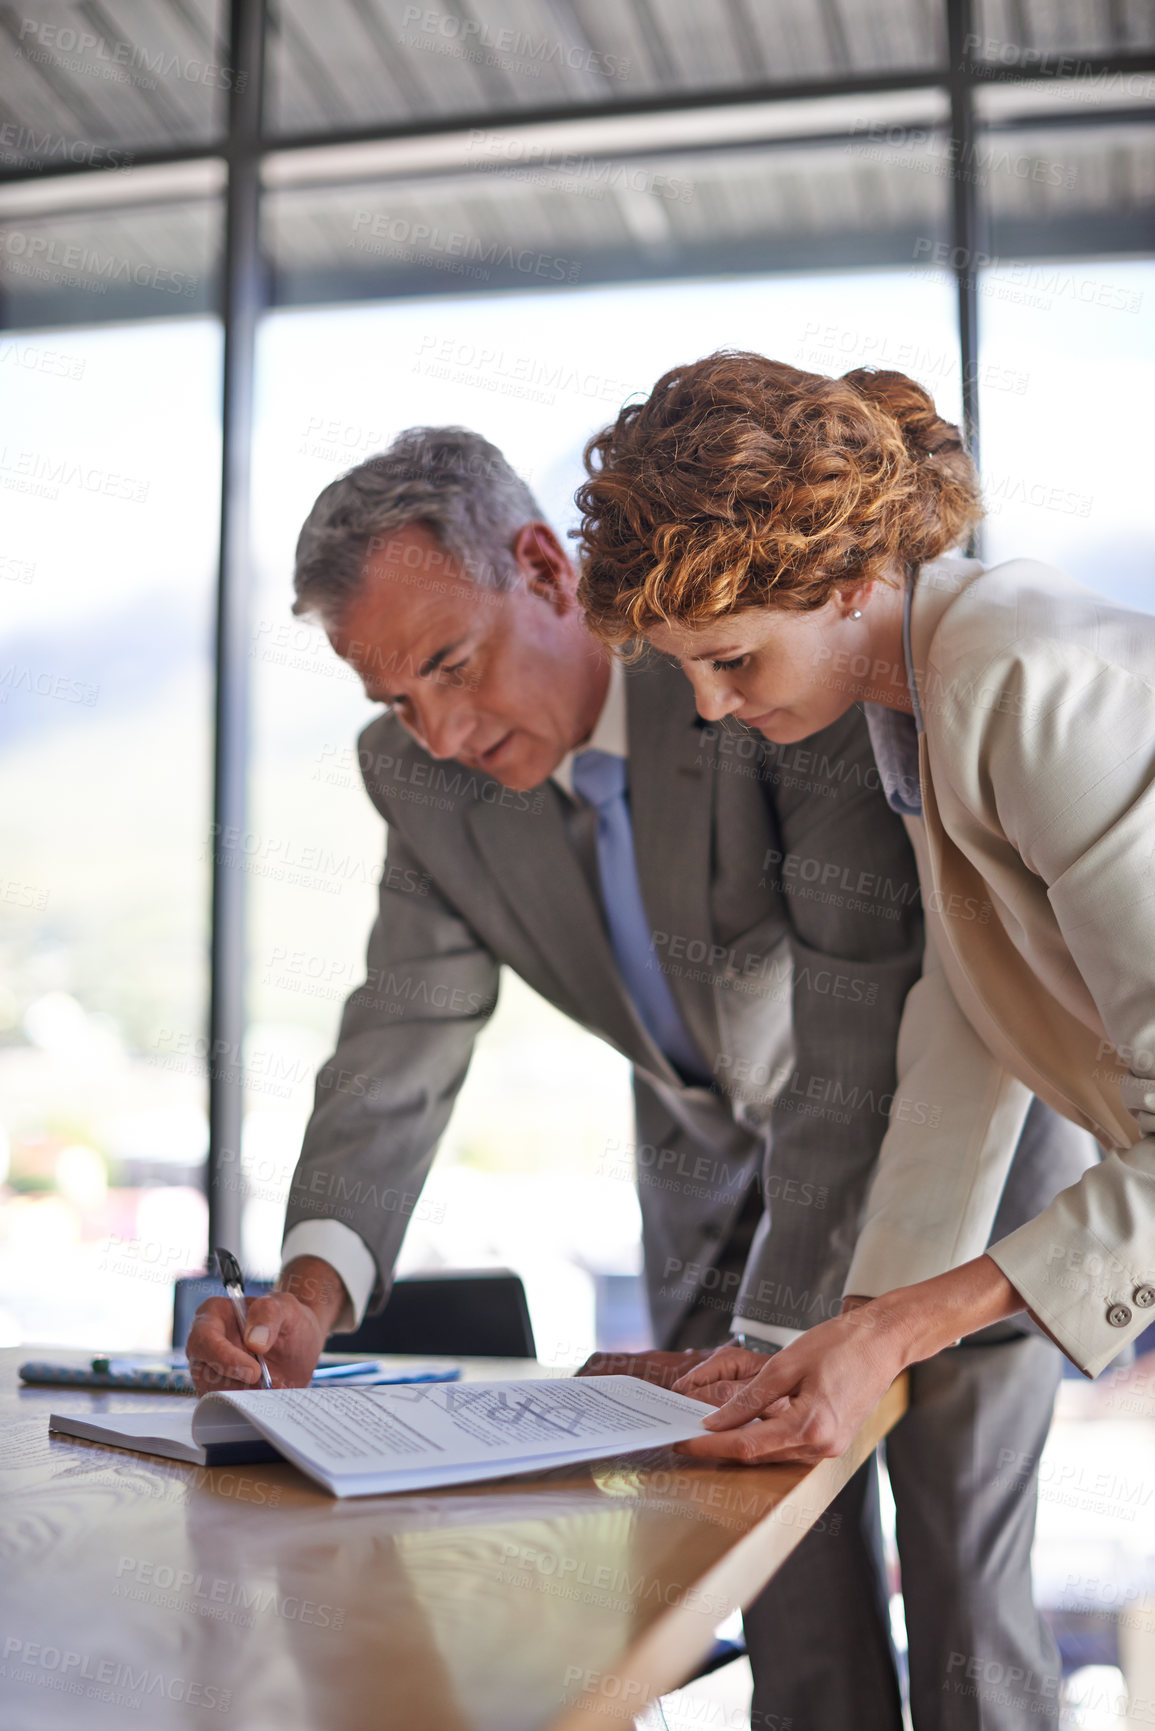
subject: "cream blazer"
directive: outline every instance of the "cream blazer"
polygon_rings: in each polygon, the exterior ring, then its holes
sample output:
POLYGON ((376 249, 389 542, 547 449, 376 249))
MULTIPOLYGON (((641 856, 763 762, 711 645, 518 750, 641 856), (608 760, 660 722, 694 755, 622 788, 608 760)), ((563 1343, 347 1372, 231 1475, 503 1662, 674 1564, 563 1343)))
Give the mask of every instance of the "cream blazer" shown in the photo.
POLYGON ((933 1042, 940 1054, 953 1017, 958 1048, 940 1085, 970 1091, 977 1115, 1001 1129, 978 1142, 969 1165, 943 1172, 926 1138, 882 1154, 847 1291, 878 1291, 880 1269, 870 1247, 908 1245, 907 1262, 952 1266, 983 1250, 1030 1091, 1097 1137, 1107 1157, 990 1252, 1045 1329, 1086 1374, 1095 1375, 1155 1319, 1155 618, 1117 605, 1039 563, 1019 559, 987 570, 973 561, 946 559, 922 568, 913 595, 910 653, 921 720, 920 765, 923 817, 907 820, 919 867, 927 920, 927 973, 909 998, 899 1038, 900 1103, 907 1046, 933 1042))

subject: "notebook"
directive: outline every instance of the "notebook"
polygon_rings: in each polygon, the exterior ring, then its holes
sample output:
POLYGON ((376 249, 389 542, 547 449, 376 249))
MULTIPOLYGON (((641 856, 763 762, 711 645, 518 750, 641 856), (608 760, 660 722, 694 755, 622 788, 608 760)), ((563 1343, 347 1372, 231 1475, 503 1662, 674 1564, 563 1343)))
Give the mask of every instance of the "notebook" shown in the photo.
MULTIPOLYGON (((18 1367, 21 1380, 29 1385, 58 1385, 115 1390, 184 1394, 195 1392, 184 1353, 158 1358, 102 1356, 93 1359, 88 1366, 66 1365, 32 1360, 18 1367)), ((311 1381, 313 1386, 334 1382, 372 1384, 456 1380, 460 1375, 459 1367, 381 1359, 349 1361, 341 1355, 322 1354, 311 1381)))
POLYGON ((284 1457, 336 1497, 375 1495, 477 1482, 668 1445, 699 1434, 710 1408, 700 1402, 628 1376, 596 1378, 239 1391, 206 1395, 194 1406, 149 1413, 51 1414, 48 1428, 57 1433, 209 1466, 284 1457))

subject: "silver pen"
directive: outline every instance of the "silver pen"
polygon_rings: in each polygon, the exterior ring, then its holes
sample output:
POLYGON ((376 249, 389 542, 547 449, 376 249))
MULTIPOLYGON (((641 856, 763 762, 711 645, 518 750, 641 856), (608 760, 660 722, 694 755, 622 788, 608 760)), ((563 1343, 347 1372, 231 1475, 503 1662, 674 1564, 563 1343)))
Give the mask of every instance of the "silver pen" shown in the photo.
MULTIPOLYGON (((243 1341, 246 1323, 246 1304, 242 1271, 238 1262, 231 1252, 218 1247, 214 1253, 224 1290, 234 1308, 243 1341)), ((271 1389, 273 1384, 266 1362, 261 1355, 256 1354, 261 1372, 262 1387, 271 1389)))

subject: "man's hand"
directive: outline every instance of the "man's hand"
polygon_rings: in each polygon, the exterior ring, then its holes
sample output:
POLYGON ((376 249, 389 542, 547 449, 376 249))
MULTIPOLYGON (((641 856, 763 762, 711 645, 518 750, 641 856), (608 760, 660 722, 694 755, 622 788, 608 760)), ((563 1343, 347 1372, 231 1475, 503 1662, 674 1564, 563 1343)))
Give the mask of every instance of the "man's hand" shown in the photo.
POLYGON ((633 1353, 609 1353, 595 1352, 574 1374, 580 1377, 615 1375, 627 1375, 667 1388, 673 1388, 678 1379, 710 1357, 710 1351, 687 1350, 674 1352, 652 1351, 633 1353))
POLYGON ((288 1264, 278 1280, 277 1291, 248 1301, 243 1341, 232 1303, 227 1298, 209 1298, 198 1308, 187 1344, 190 1373, 198 1394, 252 1388, 261 1384, 257 1354, 266 1360, 274 1387, 307 1387, 325 1341, 348 1298, 344 1284, 330 1265, 315 1257, 301 1257, 288 1264))
POLYGON ((726 1403, 702 1422, 710 1433, 677 1445, 681 1452, 698 1457, 753 1463, 787 1460, 811 1463, 843 1453, 860 1426, 901 1371, 910 1364, 929 1357, 968 1334, 1022 1310, 1023 1300, 990 1257, 983 1256, 951 1272, 866 1302, 849 1303, 840 1316, 815 1327, 768 1360, 737 1347, 724 1347, 674 1385, 677 1392, 726 1403))

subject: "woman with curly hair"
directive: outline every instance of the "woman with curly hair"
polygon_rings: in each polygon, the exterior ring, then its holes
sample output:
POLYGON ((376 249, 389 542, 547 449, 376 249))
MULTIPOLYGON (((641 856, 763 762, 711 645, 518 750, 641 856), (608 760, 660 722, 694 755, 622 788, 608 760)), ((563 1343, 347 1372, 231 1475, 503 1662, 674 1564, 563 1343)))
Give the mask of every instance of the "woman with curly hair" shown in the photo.
MULTIPOLYGON (((978 481, 957 430, 939 417, 928 394, 903 374, 862 369, 833 380, 747 353, 723 353, 672 371, 589 444, 582 490, 583 600, 594 630, 614 645, 643 640, 682 664, 704 719, 743 723, 779 745, 806 738, 863 703, 887 800, 904 816, 918 862, 928 937, 924 979, 908 997, 899 1046, 918 1037, 917 1020, 962 1012, 989 1057, 989 1087, 1014 1079, 1100 1140, 1109 1153, 1035 1218, 981 1255, 1020 1122, 1008 1122, 1004 1166, 975 1174, 961 1218, 937 1220, 930 1241, 958 1246, 930 1276, 885 1291, 875 1271, 852 1266, 844 1310, 771 1358, 724 1347, 677 1386, 723 1403, 688 1451, 745 1461, 837 1455, 896 1374, 970 1334, 1025 1309, 1086 1376, 1094 1376, 1155 1319, 1155 618, 1122 607, 1038 563, 1019 559, 993 568, 951 554, 982 516, 978 481)), ((957 1174, 942 1173, 930 1127, 920 1148, 880 1163, 865 1212, 925 1270, 917 1239, 939 1210, 959 1209, 957 1174)))

